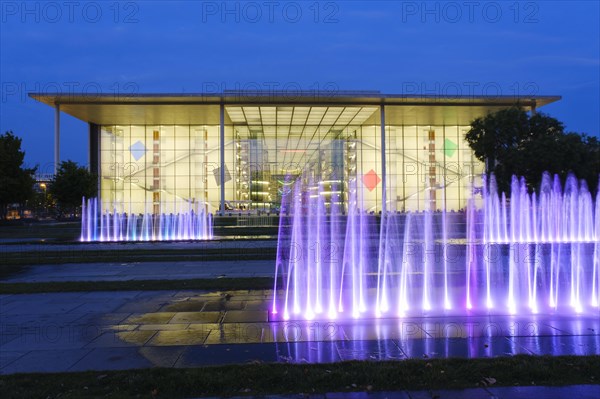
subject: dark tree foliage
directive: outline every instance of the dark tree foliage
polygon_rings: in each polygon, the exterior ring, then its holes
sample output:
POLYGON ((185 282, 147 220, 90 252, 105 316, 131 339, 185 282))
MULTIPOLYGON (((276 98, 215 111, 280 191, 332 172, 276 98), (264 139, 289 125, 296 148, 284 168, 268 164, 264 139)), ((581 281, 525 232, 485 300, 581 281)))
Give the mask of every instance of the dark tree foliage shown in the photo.
POLYGON ((72 161, 65 161, 60 163, 57 173, 50 184, 49 190, 51 195, 56 202, 59 216, 76 213, 82 202, 82 197, 91 198, 97 196, 97 177, 85 168, 72 161))
POLYGON ((27 201, 33 197, 35 180, 34 175, 37 168, 24 168, 23 164, 25 152, 21 150, 22 139, 14 135, 12 130, 0 135, 0 218, 5 219, 7 214, 8 206, 12 204, 24 205, 27 201))
POLYGON ((524 176, 531 190, 538 190, 544 170, 558 175, 564 180, 569 173, 573 173, 580 179, 585 179, 591 192, 595 193, 598 188, 598 180, 600 172, 600 142, 597 138, 575 133, 565 133, 563 124, 556 119, 542 113, 537 113, 532 116, 518 107, 513 107, 474 120, 465 138, 477 158, 486 163, 487 173, 495 173, 499 190, 506 192, 510 190, 511 175, 524 176))

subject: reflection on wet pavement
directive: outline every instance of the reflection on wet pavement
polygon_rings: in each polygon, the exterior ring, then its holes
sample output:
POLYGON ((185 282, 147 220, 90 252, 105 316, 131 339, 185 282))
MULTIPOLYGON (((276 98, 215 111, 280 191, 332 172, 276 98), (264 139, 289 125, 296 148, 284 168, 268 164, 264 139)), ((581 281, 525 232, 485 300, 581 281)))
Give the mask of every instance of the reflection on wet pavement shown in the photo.
POLYGON ((548 355, 581 355, 600 354, 600 318, 596 315, 474 316, 416 317, 397 319, 387 319, 323 321, 272 321, 268 311, 273 292, 268 290, 254 291, 242 290, 223 292, 181 291, 144 291, 14 295, 0 296, 1 333, 0 374, 24 371, 69 371, 95 369, 118 369, 142 367, 189 367, 205 365, 253 362, 330 362, 350 360, 388 360, 412 358, 453 357, 489 357, 521 354, 548 355), (62 361, 53 361, 59 355, 62 361))
POLYGON ((121 323, 126 325, 133 324, 135 330, 151 330, 150 325, 154 325, 156 333, 149 342, 127 341, 135 345, 158 346, 197 345, 194 358, 187 350, 185 356, 177 361, 178 367, 205 364, 210 358, 217 364, 249 361, 322 362, 350 360, 385 360, 430 357, 487 357, 520 354, 600 354, 600 319, 592 317, 573 317, 541 315, 523 318, 515 316, 488 316, 419 318, 329 321, 269 321, 269 307, 272 291, 233 291, 226 293, 193 294, 166 304, 157 312, 133 315, 121 323))

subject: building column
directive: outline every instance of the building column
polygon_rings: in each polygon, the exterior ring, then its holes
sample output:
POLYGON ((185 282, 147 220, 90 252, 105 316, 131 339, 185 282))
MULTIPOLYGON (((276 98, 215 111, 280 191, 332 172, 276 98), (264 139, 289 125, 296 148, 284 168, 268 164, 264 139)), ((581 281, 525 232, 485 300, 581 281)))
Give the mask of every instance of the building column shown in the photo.
MULTIPOLYGON (((153 133, 153 179, 152 190, 153 200, 153 214, 158 216, 161 212, 161 190, 162 186, 161 179, 161 172, 160 141, 161 139, 159 130, 154 130, 153 133)), ((155 233, 158 237, 158 228, 160 224, 156 223, 155 233)))
POLYGON ((381 177, 383 185, 382 186, 382 203, 381 208, 382 214, 386 212, 387 207, 386 204, 387 189, 386 166, 386 151, 385 136, 386 132, 385 115, 385 106, 382 104, 380 108, 381 137, 381 177))
POLYGON ((55 106, 55 114, 54 137, 54 174, 56 175, 59 167, 60 159, 60 104, 56 103, 55 106))
POLYGON ((224 115, 224 105, 222 102, 220 105, 220 203, 221 215, 224 216, 225 214, 225 160, 224 162, 225 154, 225 138, 224 115))
POLYGON ((437 207, 437 200, 436 196, 437 192, 436 166, 435 143, 435 130, 430 128, 428 132, 428 152, 429 163, 428 167, 429 183, 429 205, 428 210, 435 211, 437 207))
POLYGON ((98 195, 100 192, 100 158, 100 126, 96 124, 89 122, 89 151, 88 155, 89 171, 97 177, 97 185, 98 195))

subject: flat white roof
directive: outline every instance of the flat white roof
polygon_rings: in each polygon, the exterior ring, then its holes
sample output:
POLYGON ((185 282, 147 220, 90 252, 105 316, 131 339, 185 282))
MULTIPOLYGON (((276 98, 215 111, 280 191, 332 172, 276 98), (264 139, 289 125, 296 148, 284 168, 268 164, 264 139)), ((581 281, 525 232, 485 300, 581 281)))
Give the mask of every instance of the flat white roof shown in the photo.
MULTIPOLYGON (((537 108, 559 100, 561 96, 456 96, 383 94, 371 91, 306 92, 244 91, 227 91, 223 93, 199 93, 181 94, 165 93, 121 94, 107 93, 101 94, 89 93, 28 93, 31 98, 51 106, 60 105, 61 111, 83 121, 101 125, 116 124, 187 124, 218 125, 220 121, 219 112, 220 105, 231 106, 308 106, 313 107, 386 106, 386 125, 448 125, 453 124, 468 125, 474 118, 519 104, 526 109, 537 108)), ((379 123, 378 112, 376 117, 368 119, 365 123, 379 123)), ((232 123, 226 111, 226 124, 232 123)))

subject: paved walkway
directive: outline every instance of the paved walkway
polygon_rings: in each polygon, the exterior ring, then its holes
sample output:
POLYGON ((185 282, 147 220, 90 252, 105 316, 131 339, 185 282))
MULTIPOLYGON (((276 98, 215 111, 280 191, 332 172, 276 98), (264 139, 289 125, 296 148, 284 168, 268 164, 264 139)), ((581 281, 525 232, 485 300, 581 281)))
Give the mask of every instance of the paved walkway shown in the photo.
POLYGON ((217 261, 186 261, 118 263, 82 263, 39 265, 30 267, 24 273, 2 280, 4 282, 50 282, 73 281, 114 281, 137 280, 159 280, 167 278, 171 280, 180 279, 227 277, 261 277, 274 275, 274 264, 273 260, 247 261, 228 261, 221 260, 217 261))
POLYGON ((104 242, 82 243, 78 242, 70 243, 57 243, 53 242, 0 245, 0 253, 21 252, 35 252, 54 251, 77 252, 96 250, 108 250, 112 251, 127 250, 158 250, 163 249, 171 251, 180 249, 201 251, 206 249, 221 250, 244 248, 277 248, 277 240, 272 239, 251 237, 249 238, 232 236, 225 238, 217 238, 213 240, 205 241, 158 242, 104 242))
MULTIPOLYGON (((459 390, 410 391, 384 392, 359 392, 351 393, 347 392, 320 394, 298 395, 270 395, 269 398, 274 399, 295 399, 299 398, 310 399, 412 399, 447 399, 451 398, 474 399, 551 399, 566 398, 589 399, 598 399, 600 396, 600 385, 572 385, 574 386, 556 387, 538 386, 518 387, 500 387, 478 388, 459 390)), ((235 397, 230 399, 247 399, 252 397, 244 396, 242 397, 235 397)))
POLYGON ((158 367, 188 367, 258 361, 269 362, 334 362, 353 359, 374 360, 438 357, 488 357, 518 354, 585 355, 600 354, 600 320, 597 315, 564 317, 542 315, 522 317, 499 316, 410 318, 357 321, 269 321, 269 309, 272 291, 207 292, 197 291, 140 291, 5 295, 0 297, 0 374, 22 372, 50 372, 158 367))

